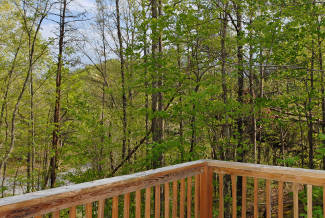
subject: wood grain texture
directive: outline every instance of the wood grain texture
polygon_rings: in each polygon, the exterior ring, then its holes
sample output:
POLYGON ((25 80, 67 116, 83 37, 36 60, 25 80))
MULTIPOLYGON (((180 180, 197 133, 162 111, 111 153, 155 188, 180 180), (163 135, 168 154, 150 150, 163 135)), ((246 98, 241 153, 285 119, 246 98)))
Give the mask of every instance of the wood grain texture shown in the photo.
POLYGON ((42 218, 44 216, 41 215, 37 215, 39 216, 34 216, 34 218, 42 218))
POLYGON ((76 206, 74 206, 70 208, 69 211, 69 218, 76 218, 76 214, 77 210, 76 211, 76 206))
POLYGON ((137 218, 141 218, 141 190, 137 190, 136 193, 136 210, 135 217, 137 218))
POLYGON ((279 181, 278 184, 278 218, 283 218, 283 184, 285 184, 281 181, 279 181))
POLYGON ((105 200, 99 200, 98 205, 98 218, 104 218, 105 204, 105 200))
POLYGON ((266 216, 267 218, 271 218, 271 182, 270 180, 266 180, 266 185, 265 195, 266 201, 265 199, 266 203, 265 201, 266 205, 266 216))
POLYGON ((112 218, 118 218, 118 210, 119 212, 118 203, 118 196, 114 196, 113 198, 112 205, 112 218))
POLYGON ((191 218, 192 202, 192 177, 188 177, 187 180, 187 218, 191 218))
POLYGON ((178 197, 178 183, 177 181, 173 181, 173 195, 172 206, 173 204, 172 209, 172 218, 176 218, 177 216, 177 211, 178 209, 177 210, 178 199, 177 201, 178 197))
POLYGON ((240 217, 245 218, 246 218, 246 202, 247 186, 247 177, 243 176, 242 179, 242 213, 241 211, 242 216, 240 217))
POLYGON ((200 175, 196 175, 195 178, 195 187, 194 204, 194 217, 197 218, 199 217, 199 207, 200 203, 199 199, 200 189, 200 175))
POLYGON ((52 217, 55 218, 60 218, 60 211, 56 211, 52 213, 52 217))
POLYGON ((299 216, 299 212, 298 197, 298 185, 299 184, 295 183, 293 185, 293 202, 294 214, 294 218, 298 218, 299 216))
POLYGON ((254 218, 258 218, 258 179, 256 178, 254 178, 254 218))
POLYGON ((160 218, 160 185, 156 185, 158 186, 155 186, 155 218, 160 218))
POLYGON ((180 184, 180 213, 179 218, 184 218, 185 214, 185 208, 184 203, 185 205, 185 179, 181 179, 180 184))
POLYGON ((170 190, 169 183, 165 183, 164 186, 164 212, 165 218, 169 218, 170 217, 169 213, 170 215, 170 190))
POLYGON ((232 192, 232 217, 235 218, 237 217, 237 177, 235 175, 231 175, 232 192))
POLYGON ((200 217, 211 218, 212 218, 212 195, 213 197, 212 170, 207 166, 204 167, 204 171, 200 176, 200 217))
POLYGON ((86 218, 92 218, 92 203, 88 203, 87 205, 86 203, 85 210, 86 218))
POLYGON ((313 214, 312 209, 312 185, 307 185, 307 216, 308 218, 312 218, 312 212, 313 214))
POLYGON ((31 217, 35 215, 44 214, 78 205, 84 204, 136 191, 137 189, 142 189, 171 181, 180 179, 199 174, 203 171, 203 167, 207 164, 205 160, 197 161, 170 166, 129 175, 121 176, 68 186, 30 193, 24 195, 11 197, 4 199, 0 199, 0 217, 31 217))
POLYGON ((277 166, 262 165, 256 164, 244 163, 225 161, 207 160, 208 166, 212 167, 215 173, 230 174, 267 179, 288 182, 294 182, 304 184, 309 184, 317 186, 323 186, 325 183, 325 171, 321 170, 315 170, 296 168, 277 166))
POLYGON ((223 174, 218 174, 219 180, 219 218, 223 218, 224 216, 224 187, 223 174))
POLYGON ((129 218, 130 216, 130 193, 128 193, 124 195, 124 209, 123 207, 124 214, 124 218, 129 218))
POLYGON ((146 187, 145 200, 145 218, 150 218, 151 214, 151 189, 149 186, 147 189, 146 187))

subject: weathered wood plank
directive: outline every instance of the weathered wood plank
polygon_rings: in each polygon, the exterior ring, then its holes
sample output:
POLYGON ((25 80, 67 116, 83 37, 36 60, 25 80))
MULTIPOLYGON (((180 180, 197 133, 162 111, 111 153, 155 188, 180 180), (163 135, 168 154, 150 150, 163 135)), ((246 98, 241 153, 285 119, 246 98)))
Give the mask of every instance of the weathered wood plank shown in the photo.
POLYGON ((165 211, 164 209, 165 218, 169 218, 170 214, 169 216, 170 212, 170 190, 169 183, 165 183, 164 188, 164 197, 165 203, 164 201, 165 206, 164 204, 165 211))
POLYGON ((219 218, 223 218, 224 216, 224 189, 223 174, 218 174, 219 178, 219 218))
POLYGON ((258 179, 256 178, 254 178, 254 218, 258 218, 258 179))
POLYGON ((145 218, 150 218, 151 214, 151 189, 149 186, 147 189, 146 187, 145 200, 145 218))
POLYGON ((242 216, 240 217, 245 218, 246 218, 246 202, 247 186, 247 177, 243 176, 242 179, 242 214, 241 212, 242 216))
POLYGON ((187 218, 191 218, 192 201, 192 177, 188 177, 187 180, 187 218))
POLYGON ((283 218, 283 184, 285 184, 281 181, 279 181, 278 184, 278 218, 283 218))
POLYGON ((92 218, 92 203, 88 203, 87 205, 86 203, 85 210, 86 218, 92 218))
POLYGON ((185 179, 183 179, 185 178, 181 179, 180 186, 180 214, 179 218, 184 218, 185 212, 185 205, 184 207, 185 199, 185 179))
POLYGON ((266 216, 267 218, 271 218, 271 182, 270 180, 266 180, 266 193, 265 191, 266 203, 265 201, 266 205, 266 216))
POLYGON ((195 209, 194 207, 194 212, 195 218, 198 218, 199 216, 199 207, 200 201, 199 201, 200 185, 200 175, 196 175, 195 178, 195 191, 194 202, 195 206, 194 204, 195 209))
POLYGON ((312 209, 312 185, 307 185, 307 216, 308 218, 312 218, 312 212, 313 214, 312 209))
POLYGON ((160 218, 160 185, 156 185, 158 186, 155 186, 155 218, 160 218))
POLYGON ((137 190, 136 193, 136 212, 135 217, 137 218, 141 218, 141 190, 137 190))
POLYGON ((212 197, 213 193, 212 178, 212 170, 207 166, 204 167, 204 171, 200 176, 200 217, 211 218, 212 218, 212 197))
POLYGON ((112 207, 112 218, 118 218, 118 210, 119 212, 118 203, 118 196, 114 196, 113 198, 112 207))
POLYGON ((172 207, 172 218, 176 218, 177 217, 177 213, 178 195, 177 197, 178 193, 178 183, 177 181, 173 181, 173 198, 172 202, 173 206, 172 207))
POLYGON ((294 206, 293 204, 294 210, 294 218, 298 218, 299 217, 299 213, 298 198, 298 185, 299 184, 295 183, 293 185, 293 202, 294 206))
POLYGON ((235 175, 231 175, 232 191, 232 217, 235 218, 237 217, 237 177, 235 175))
POLYGON ((136 191, 137 190, 142 189, 171 181, 180 179, 199 174, 203 171, 202 167, 206 165, 206 161, 202 160, 156 169, 129 175, 116 177, 63 187, 31 193, 20 196, 11 197, 4 199, 0 199, 0 218, 9 215, 15 217, 31 217, 35 215, 48 213, 78 205, 84 204, 136 191))
POLYGON ((309 184, 317 186, 321 186, 325 185, 325 171, 321 170, 315 170, 296 168, 277 166, 262 165, 256 164, 244 163, 225 161, 207 160, 208 166, 213 168, 214 172, 219 173, 228 174, 232 174, 250 177, 254 177, 266 179, 273 180, 288 182, 294 182, 304 184, 309 184))
POLYGON ((124 211, 124 218, 129 218, 130 216, 130 193, 128 193, 124 195, 124 209, 123 207, 124 211))
POLYGON ((99 200, 98 203, 98 218, 104 218, 105 204, 105 200, 99 200))

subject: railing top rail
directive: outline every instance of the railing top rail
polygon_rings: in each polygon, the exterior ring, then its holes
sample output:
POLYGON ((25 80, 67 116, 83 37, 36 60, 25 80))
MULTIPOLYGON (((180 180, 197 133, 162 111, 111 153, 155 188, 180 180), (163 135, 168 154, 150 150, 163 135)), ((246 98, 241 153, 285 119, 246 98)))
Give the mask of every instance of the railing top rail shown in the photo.
POLYGON ((243 163, 226 161, 212 160, 206 160, 208 166, 213 168, 215 172, 227 174, 232 174, 240 176, 244 176, 261 178, 274 180, 278 181, 293 182, 304 184, 308 184, 321 186, 325 185, 325 170, 317 170, 297 168, 263 165, 259 164, 243 163))
POLYGON ((199 174, 203 171, 203 167, 207 165, 205 160, 199 160, 197 161, 189 162, 146 171, 133 174, 120 176, 104 179, 73 185, 55 188, 6 198, 0 199, 0 217, 7 214, 11 214, 12 211, 19 210, 22 216, 32 216, 36 214, 52 212, 60 209, 67 208, 72 206, 95 201, 135 191, 141 189, 163 183, 199 174))

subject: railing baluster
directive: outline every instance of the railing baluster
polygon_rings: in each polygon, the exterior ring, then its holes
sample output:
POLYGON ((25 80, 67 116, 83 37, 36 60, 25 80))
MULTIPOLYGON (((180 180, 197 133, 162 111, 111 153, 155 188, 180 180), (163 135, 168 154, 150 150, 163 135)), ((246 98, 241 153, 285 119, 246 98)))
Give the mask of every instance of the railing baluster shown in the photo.
POLYGON ((266 180, 266 216, 267 218, 271 218, 271 182, 270 180, 266 180))
POLYGON ((178 217, 183 218, 184 218, 184 214, 185 208, 184 210, 185 196, 185 179, 183 179, 185 178, 181 179, 180 190, 180 216, 178 217))
POLYGON ((34 218, 42 218, 44 216, 40 215, 36 215, 38 216, 34 216, 34 218))
POLYGON ((232 217, 235 218, 237 217, 237 188, 236 190, 237 185, 236 181, 236 177, 235 175, 231 175, 232 191, 232 217))
POLYGON ((192 177, 188 177, 187 180, 187 218, 191 218, 191 208, 192 192, 192 177))
POLYGON ((212 218, 212 199, 213 193, 212 174, 212 169, 207 166, 205 166, 202 174, 200 174, 200 218, 202 217, 207 218, 212 218))
POLYGON ((312 218, 312 185, 307 185, 307 216, 308 218, 312 218))
POLYGON ((165 183, 164 188, 165 206, 164 204, 165 208, 165 218, 169 218, 170 206, 170 192, 169 183, 167 183, 169 182, 165 183))
POLYGON ((200 177, 201 176, 197 175, 195 177, 195 190, 194 205, 195 203, 194 207, 195 205, 194 212, 195 218, 198 218, 199 216, 199 202, 200 204, 199 200, 200 182, 200 177))
POLYGON ((219 218, 223 218, 224 216, 224 193, 223 189, 224 191, 223 184, 223 174, 219 174, 219 218))
POLYGON ((112 218, 118 218, 118 196, 114 196, 113 198, 112 207, 112 218))
POLYGON ((280 181, 278 183, 278 218, 283 218, 283 183, 284 182, 280 181))
POLYGON ((85 211, 86 213, 86 218, 91 218, 92 216, 92 203, 88 203, 87 202, 85 211))
POLYGON ((177 181, 173 181, 173 201, 172 214, 172 218, 176 218, 177 216, 177 193, 178 195, 177 191, 178 187, 177 188, 178 183, 177 181))
POLYGON ((156 185, 155 188, 155 218, 160 218, 160 185, 156 185))
POLYGON ((130 214, 130 209, 129 211, 130 207, 130 193, 128 193, 124 195, 124 218, 129 218, 130 214))
POLYGON ((323 186, 323 213, 325 216, 325 186, 323 186))
POLYGON ((53 218, 60 218, 60 211, 56 211, 54 212, 53 212, 52 216, 53 214, 53 218))
POLYGON ((246 218, 246 196, 247 188, 246 190, 247 182, 247 178, 248 177, 244 176, 242 178, 242 211, 241 215, 242 213, 242 218, 246 218))
POLYGON ((136 193, 136 216, 134 217, 138 218, 141 218, 141 190, 137 190, 136 193))
POLYGON ((254 218, 258 218, 258 179, 254 177, 254 218))
POLYGON ((293 204, 294 208, 294 218, 298 218, 299 217, 298 204, 298 185, 297 183, 293 183, 293 202, 294 206, 293 204))
POLYGON ((145 201, 145 218, 150 218, 151 213, 149 212, 151 212, 150 209, 151 211, 150 205, 151 207, 150 203, 151 205, 151 188, 149 187, 150 188, 146 188, 145 201))
POLYGON ((74 206, 70 208, 69 211, 69 218, 76 218, 76 206, 74 206))
POLYGON ((105 200, 103 199, 104 200, 99 200, 98 203, 98 218, 104 218, 104 214, 105 204, 105 200))

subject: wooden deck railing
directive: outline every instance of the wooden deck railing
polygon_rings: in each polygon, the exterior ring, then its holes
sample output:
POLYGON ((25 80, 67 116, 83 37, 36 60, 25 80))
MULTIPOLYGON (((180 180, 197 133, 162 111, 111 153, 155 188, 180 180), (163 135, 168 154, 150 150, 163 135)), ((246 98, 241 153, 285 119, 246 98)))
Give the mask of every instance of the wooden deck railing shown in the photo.
MULTIPOLYGON (((259 189, 259 181, 265 180, 264 203, 266 217, 271 217, 271 206, 275 206, 277 217, 283 217, 284 189, 284 183, 292 183, 293 201, 293 217, 299 217, 298 183, 307 185, 307 216, 312 217, 313 210, 312 201, 312 186, 325 187, 325 171, 270 166, 242 163, 211 160, 200 160, 192 162, 181 164, 129 175, 116 177, 80 184, 63 187, 0 199, 0 217, 42 217, 47 214, 52 214, 52 217, 77 217, 83 214, 88 218, 93 217, 110 217, 117 218, 121 216, 125 218, 132 217, 140 218, 179 217, 211 218, 215 216, 223 217, 227 212, 235 218, 239 212, 245 218, 248 211, 247 207, 248 179, 253 181, 252 200, 254 217, 259 217, 260 196, 259 189), (237 182, 238 177, 242 179, 241 196, 241 207, 237 207, 237 182), (225 204, 224 187, 231 187, 232 203, 225 204), (272 205, 271 198, 271 190, 277 190, 277 203, 272 205), (233 207, 229 211, 224 205, 233 207), (225 180, 225 177, 230 177, 230 180, 225 180), (227 186, 224 181, 229 181, 227 186)), ((325 192, 323 192, 323 202, 325 202, 325 192)), ((325 213, 325 206, 322 207, 325 213)))

